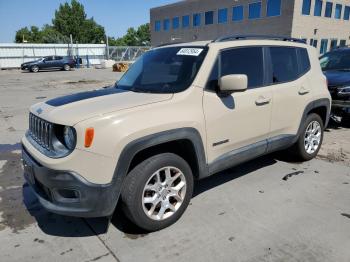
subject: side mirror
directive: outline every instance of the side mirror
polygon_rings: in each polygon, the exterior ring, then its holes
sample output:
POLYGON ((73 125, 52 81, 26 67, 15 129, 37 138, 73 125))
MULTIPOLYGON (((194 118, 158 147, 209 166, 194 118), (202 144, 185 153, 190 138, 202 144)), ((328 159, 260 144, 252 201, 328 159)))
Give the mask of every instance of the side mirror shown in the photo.
POLYGON ((220 92, 224 93, 225 94, 229 94, 233 92, 242 92, 247 90, 248 84, 248 79, 247 75, 241 74, 230 74, 232 75, 227 75, 220 78, 219 82, 219 86, 220 92))

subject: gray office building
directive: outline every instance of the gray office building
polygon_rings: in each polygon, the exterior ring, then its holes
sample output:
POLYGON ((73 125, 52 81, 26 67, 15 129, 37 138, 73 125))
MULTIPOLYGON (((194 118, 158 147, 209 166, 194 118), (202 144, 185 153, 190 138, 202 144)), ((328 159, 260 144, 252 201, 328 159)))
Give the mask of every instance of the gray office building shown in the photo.
POLYGON ((350 0, 233 0, 187 0, 172 4, 154 8, 150 10, 151 41, 153 46, 167 43, 186 42, 200 40, 209 40, 226 35, 239 34, 255 34, 278 35, 304 39, 323 53, 337 46, 349 44, 350 38, 350 0))

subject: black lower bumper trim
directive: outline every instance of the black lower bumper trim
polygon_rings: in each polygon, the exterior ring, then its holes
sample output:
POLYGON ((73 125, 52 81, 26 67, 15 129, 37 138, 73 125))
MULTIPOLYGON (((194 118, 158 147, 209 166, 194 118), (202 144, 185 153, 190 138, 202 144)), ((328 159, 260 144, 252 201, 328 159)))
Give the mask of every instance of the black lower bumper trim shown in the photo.
POLYGON ((113 184, 101 185, 90 183, 79 175, 73 172, 67 171, 62 171, 54 170, 44 167, 32 158, 26 149, 22 146, 22 154, 24 169, 24 175, 26 180, 31 187, 45 209, 51 212, 69 216, 84 217, 102 217, 112 215, 118 199, 119 193, 115 191, 113 184))

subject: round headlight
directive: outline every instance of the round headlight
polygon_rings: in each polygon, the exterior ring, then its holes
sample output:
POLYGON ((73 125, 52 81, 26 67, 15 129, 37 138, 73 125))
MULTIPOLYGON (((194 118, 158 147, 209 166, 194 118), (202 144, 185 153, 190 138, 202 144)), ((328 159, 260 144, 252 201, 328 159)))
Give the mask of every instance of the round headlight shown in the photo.
POLYGON ((75 130, 72 127, 66 126, 64 128, 64 141, 66 146, 69 150, 73 150, 75 148, 76 142, 75 130))

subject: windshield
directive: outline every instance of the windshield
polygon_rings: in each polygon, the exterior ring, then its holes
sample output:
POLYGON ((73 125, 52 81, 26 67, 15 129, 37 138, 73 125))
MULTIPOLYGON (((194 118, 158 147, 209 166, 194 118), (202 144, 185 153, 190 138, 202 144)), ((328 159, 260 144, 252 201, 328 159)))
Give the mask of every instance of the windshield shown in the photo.
POLYGON ((207 52, 207 47, 165 47, 167 48, 162 48, 151 50, 146 53, 137 60, 116 84, 116 88, 137 92, 156 93, 174 93, 183 91, 189 87, 197 74, 207 52))
POLYGON ((331 52, 326 54, 320 58, 320 61, 321 67, 323 71, 332 70, 350 70, 350 52, 344 51, 340 52, 331 52))

